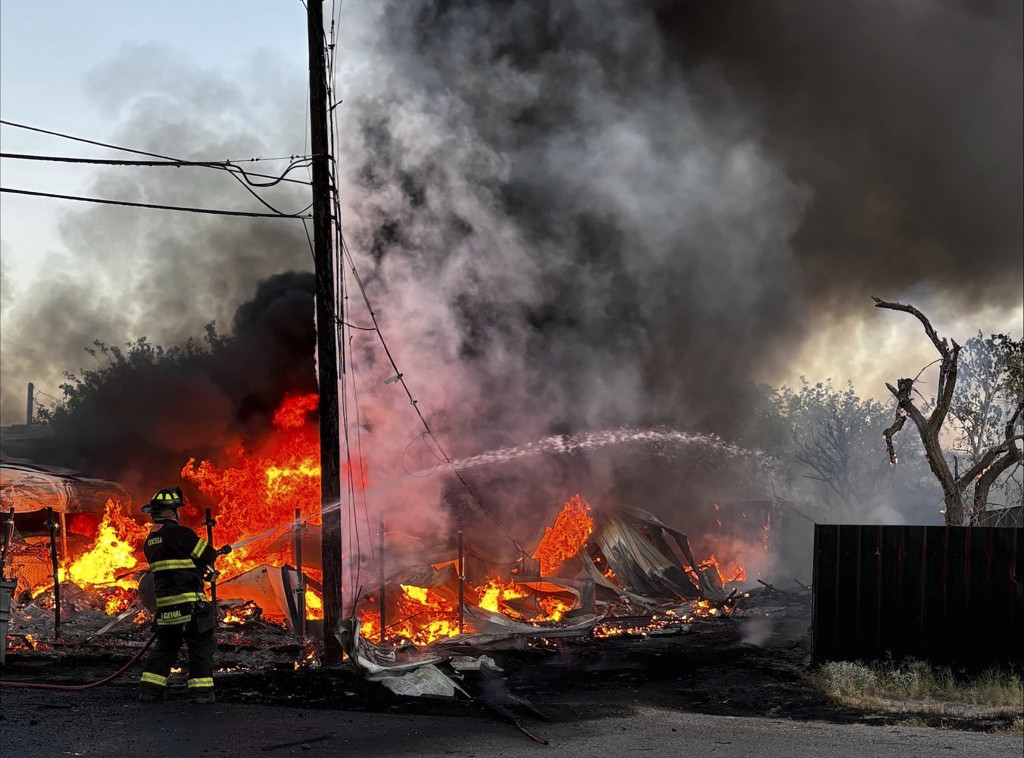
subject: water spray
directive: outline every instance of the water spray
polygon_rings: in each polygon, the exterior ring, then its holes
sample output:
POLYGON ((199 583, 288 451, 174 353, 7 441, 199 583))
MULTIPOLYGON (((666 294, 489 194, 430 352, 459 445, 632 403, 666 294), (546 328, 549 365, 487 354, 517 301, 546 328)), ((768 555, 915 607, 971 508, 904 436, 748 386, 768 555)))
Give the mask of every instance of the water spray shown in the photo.
MULTIPOLYGON (((762 469, 770 469, 773 460, 761 450, 744 448, 710 434, 694 433, 668 429, 636 429, 627 426, 615 429, 569 435, 553 435, 518 446, 499 448, 468 457, 439 464, 433 468, 409 473, 409 478, 369 488, 364 494, 371 496, 415 484, 440 471, 461 471, 504 463, 531 456, 546 454, 569 454, 594 450, 610 446, 635 443, 673 445, 683 447, 700 447, 710 449, 727 458, 749 457, 754 459, 762 469)), ((295 525, 306 525, 313 516, 338 511, 343 506, 338 500, 314 514, 279 524, 235 543, 231 547, 236 549, 283 531, 295 525)))

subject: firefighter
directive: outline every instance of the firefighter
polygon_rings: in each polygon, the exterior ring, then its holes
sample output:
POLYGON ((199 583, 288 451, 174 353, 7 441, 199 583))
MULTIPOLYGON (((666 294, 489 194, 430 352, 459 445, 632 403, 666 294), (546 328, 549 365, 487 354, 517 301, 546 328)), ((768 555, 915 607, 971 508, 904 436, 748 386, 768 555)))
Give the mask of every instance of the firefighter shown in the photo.
POLYGON ((145 663, 139 700, 153 703, 163 698, 168 677, 184 640, 188 650, 188 690, 194 703, 211 703, 215 702, 213 677, 214 634, 217 623, 216 608, 206 599, 204 577, 212 573, 215 558, 231 551, 230 545, 216 551, 190 528, 179 525, 177 509, 184 505, 181 488, 163 488, 140 510, 151 515, 153 524, 144 545, 144 552, 155 587, 156 601, 156 642, 145 663))

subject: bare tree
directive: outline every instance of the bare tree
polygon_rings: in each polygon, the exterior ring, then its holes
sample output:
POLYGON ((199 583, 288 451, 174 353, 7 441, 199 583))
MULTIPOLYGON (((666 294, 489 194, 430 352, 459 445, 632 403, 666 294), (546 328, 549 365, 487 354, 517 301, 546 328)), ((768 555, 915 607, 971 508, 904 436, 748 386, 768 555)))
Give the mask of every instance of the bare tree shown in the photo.
POLYGON ((892 439, 903 427, 908 417, 914 422, 924 446, 929 466, 941 485, 944 495, 946 524, 959 526, 976 520, 985 511, 989 491, 1001 474, 1021 460, 1024 454, 1017 444, 1024 436, 1014 430, 1024 411, 1024 400, 1019 400, 1013 413, 1005 425, 1002 442, 988 448, 966 472, 951 471, 940 444, 940 432, 952 402, 957 379, 958 359, 961 348, 955 341, 939 337, 927 318, 917 309, 910 305, 885 301, 873 296, 876 307, 906 312, 918 318, 939 354, 939 376, 934 406, 927 417, 914 403, 914 379, 899 378, 896 389, 887 382, 887 387, 897 400, 896 420, 883 433, 891 464, 897 461, 892 439), (969 513, 966 504, 967 490, 973 485, 972 506, 969 513))

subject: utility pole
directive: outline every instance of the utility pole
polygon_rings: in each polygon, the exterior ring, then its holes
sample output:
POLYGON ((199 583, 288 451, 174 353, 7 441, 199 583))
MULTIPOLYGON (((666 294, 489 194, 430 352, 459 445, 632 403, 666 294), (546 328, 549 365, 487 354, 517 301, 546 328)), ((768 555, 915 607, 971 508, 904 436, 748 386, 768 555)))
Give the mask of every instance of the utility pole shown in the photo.
POLYGON ((33 425, 34 407, 34 383, 29 382, 27 388, 27 402, 26 421, 26 425, 33 425))
POLYGON ((324 662, 339 663, 343 653, 334 633, 343 617, 342 590, 340 451, 338 387, 338 357, 336 331, 341 314, 335 313, 335 270, 332 239, 331 198, 331 179, 327 114, 328 110, 322 0, 307 0, 307 14, 312 165, 313 227, 316 289, 317 357, 319 392, 319 421, 321 485, 323 598, 324 612, 324 662))

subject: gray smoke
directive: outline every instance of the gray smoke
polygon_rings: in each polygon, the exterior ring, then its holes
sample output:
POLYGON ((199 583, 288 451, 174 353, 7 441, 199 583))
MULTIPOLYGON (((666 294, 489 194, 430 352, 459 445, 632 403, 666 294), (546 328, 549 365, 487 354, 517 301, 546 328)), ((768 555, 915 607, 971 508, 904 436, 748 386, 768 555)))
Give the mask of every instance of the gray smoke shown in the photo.
POLYGON ((810 2, 714 4, 686 1, 661 4, 658 19, 694 72, 711 64, 735 86, 746 107, 762 114, 764 144, 785 166, 792 179, 815 189, 793 246, 817 310, 861 308, 865 291, 925 296, 930 288, 961 310, 976 312, 985 306, 1020 307, 1022 298, 1022 104, 1022 47, 1024 8, 1019 2, 942 0, 917 0, 896 3, 868 0, 835 5, 810 2))
MULTIPOLYGON (((628 424, 660 424, 739 435, 756 377, 785 374, 795 350, 822 327, 868 310, 871 296, 931 296, 963 310, 1019 307, 1021 288, 1021 4, 864 1, 841 7, 816 3, 590 2, 397 0, 342 8, 336 79, 339 179, 346 237, 394 356, 438 436, 455 458, 549 434, 628 424)), ((68 213, 61 231, 74 265, 4 302, 4 419, 21 412, 24 382, 74 366, 92 338, 117 343, 143 333, 160 342, 180 340, 213 319, 224 325, 261 280, 279 271, 310 268, 305 236, 295 222, 238 220, 93 209, 68 213)), ((302 154, 304 75, 254 61, 256 73, 217 74, 157 48, 126 49, 94 76, 95 96, 118 126, 112 140, 186 158, 302 154)), ((435 463, 405 396, 371 333, 356 331, 350 367, 372 476, 385 481, 435 463)), ((618 487, 631 470, 658 479, 657 468, 611 454, 572 462, 537 460, 529 471, 484 483, 509 508, 551 508, 568 483, 588 482, 595 501, 618 487)), ((175 204, 224 206, 246 196, 225 176, 102 173, 94 193, 175 204)), ((647 488, 665 502, 714 489, 679 472, 688 462, 672 458, 665 479, 647 488)), ((347 319, 361 327, 370 323, 354 282, 346 273, 347 319)), ((436 477, 418 491, 394 495, 394 509, 440 495, 436 477)), ((285 188, 270 198, 290 211, 306 205, 303 193, 285 188)))
MULTIPOLYGON (((26 381, 57 397, 63 372, 99 366, 83 352, 97 339, 116 347, 143 335, 155 343, 170 346, 201 335, 205 324, 216 321, 222 333, 229 331, 236 307, 253 296, 257 283, 278 272, 312 267, 301 222, 211 216, 99 206, 59 206, 61 250, 48 253, 37 281, 15 283, 6 276, 3 318, 3 423, 22 421, 26 381)), ((109 135, 90 135, 117 144, 184 159, 217 160, 302 154, 304 82, 300 71, 285 77, 270 64, 255 60, 242 76, 208 70, 158 46, 127 46, 90 76, 92 98, 116 127, 109 135), (277 93, 268 100, 262 85, 277 93)), ((264 210, 226 174, 205 169, 117 169, 99 171, 81 194, 140 202, 190 207, 264 210)), ((308 191, 287 185, 265 194, 269 201, 290 212, 308 204, 308 191)), ((245 164, 247 169, 269 173, 282 171, 287 162, 245 164)), ((65 155, 76 151, 59 142, 53 152, 65 155)))

